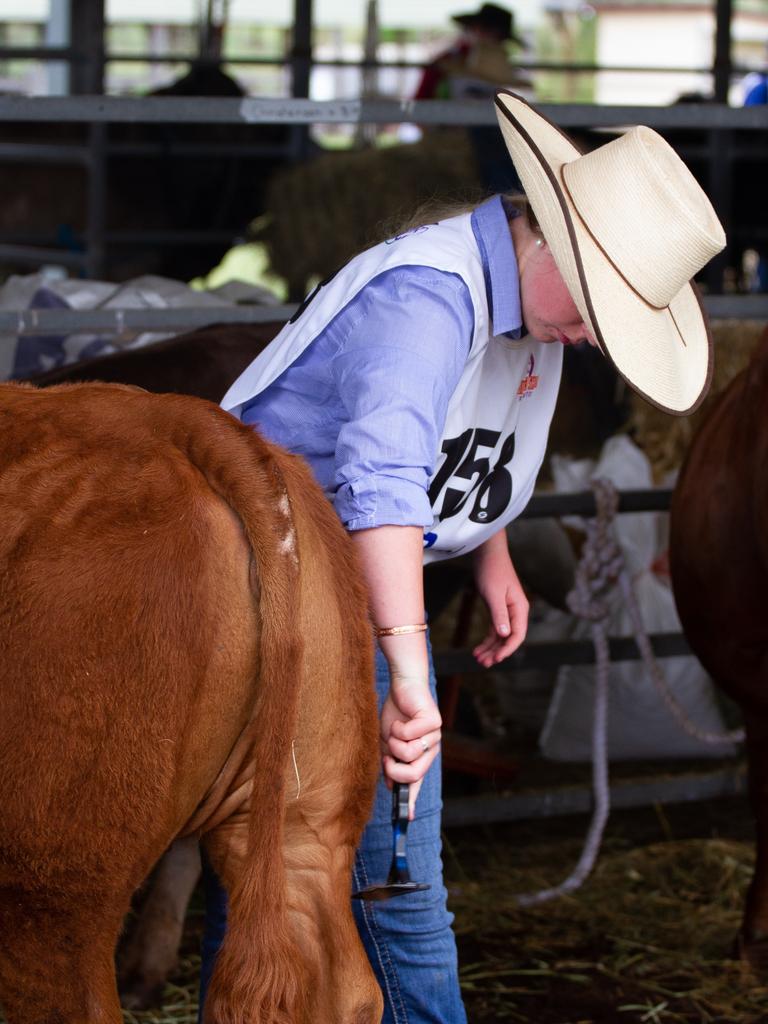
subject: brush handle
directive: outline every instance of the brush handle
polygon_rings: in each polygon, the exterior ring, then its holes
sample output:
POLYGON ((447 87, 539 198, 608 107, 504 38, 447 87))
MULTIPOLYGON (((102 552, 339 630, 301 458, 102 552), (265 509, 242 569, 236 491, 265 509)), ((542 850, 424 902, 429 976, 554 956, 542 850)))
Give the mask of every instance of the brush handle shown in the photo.
POLYGON ((406 837, 409 819, 408 815, 409 805, 409 784, 394 782, 392 792, 393 857, 388 879, 388 884, 396 883, 403 884, 411 882, 407 864, 406 851, 406 837))

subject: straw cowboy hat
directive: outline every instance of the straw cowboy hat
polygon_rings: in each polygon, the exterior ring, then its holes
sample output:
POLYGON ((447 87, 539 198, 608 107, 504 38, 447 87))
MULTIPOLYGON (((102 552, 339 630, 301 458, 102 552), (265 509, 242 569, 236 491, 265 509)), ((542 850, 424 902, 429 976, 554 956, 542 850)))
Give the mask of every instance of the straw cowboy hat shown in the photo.
POLYGON ((502 40, 508 39, 520 46, 525 46, 524 42, 515 32, 513 12, 491 3, 485 3, 478 10, 452 16, 452 20, 466 28, 481 28, 494 33, 502 40))
POLYGON ((673 414, 692 412, 706 394, 712 374, 712 338, 693 278, 726 244, 724 231, 707 197, 676 152, 652 129, 640 125, 583 156, 563 132, 513 92, 496 93, 497 116, 508 149, 549 248, 582 317, 603 352, 630 386, 655 406, 673 414))

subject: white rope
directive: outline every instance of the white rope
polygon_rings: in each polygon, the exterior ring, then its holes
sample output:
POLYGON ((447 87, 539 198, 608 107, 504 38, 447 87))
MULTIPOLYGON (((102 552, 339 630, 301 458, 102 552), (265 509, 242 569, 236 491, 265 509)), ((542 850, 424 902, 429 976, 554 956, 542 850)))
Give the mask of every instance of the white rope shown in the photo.
POLYGON ((606 599, 623 564, 621 551, 610 529, 618 504, 616 492, 601 479, 592 482, 597 506, 596 517, 587 522, 587 534, 580 561, 576 570, 574 587, 567 597, 567 605, 575 615, 591 622, 591 632, 596 655, 596 672, 592 737, 592 754, 593 814, 580 858, 570 875, 558 886, 515 897, 519 906, 530 906, 549 901, 579 888, 591 872, 600 850, 603 833, 610 812, 610 792, 607 750, 607 725, 609 670, 610 663, 606 624, 610 609, 606 599))
POLYGON ((610 792, 606 741, 608 697, 608 646, 603 623, 593 625, 592 634, 597 656, 597 671, 592 735, 593 755, 592 775, 594 802, 592 818, 579 860, 570 875, 560 885, 533 893, 517 895, 516 900, 518 905, 525 907, 549 901, 579 888, 591 872, 600 850, 603 832, 610 812, 610 792))
POLYGON ((593 815, 580 857, 574 870, 560 885, 534 893, 520 895, 515 899, 520 906, 529 906, 548 901, 578 888, 590 874, 598 855, 610 808, 610 793, 607 750, 607 722, 609 671, 610 664, 606 622, 610 611, 606 596, 618 581, 627 607, 642 660, 664 704, 684 731, 702 742, 712 744, 736 743, 744 741, 744 729, 715 734, 698 728, 675 697, 653 652, 623 555, 612 529, 618 505, 618 495, 612 483, 605 479, 593 479, 591 484, 596 500, 596 516, 586 523, 586 538, 581 558, 576 570, 574 587, 567 597, 567 605, 575 615, 592 623, 591 632, 596 654, 596 672, 592 737, 592 753, 593 815))

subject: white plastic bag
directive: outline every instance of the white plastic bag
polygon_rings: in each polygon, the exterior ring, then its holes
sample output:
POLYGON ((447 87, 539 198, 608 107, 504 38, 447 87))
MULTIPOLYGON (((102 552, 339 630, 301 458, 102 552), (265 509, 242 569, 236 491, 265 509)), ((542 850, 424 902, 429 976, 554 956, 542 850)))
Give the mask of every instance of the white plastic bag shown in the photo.
MULTIPOLYGON (((154 275, 145 275, 121 284, 48 275, 44 272, 30 275, 12 275, 0 288, 0 309, 57 308, 79 310, 112 308, 147 309, 194 307, 212 308, 231 307, 237 303, 225 293, 219 295, 193 289, 182 282, 154 275)), ((125 349, 150 345, 172 336, 174 332, 129 331, 121 334, 106 332, 102 335, 79 333, 37 336, 8 334, 0 334, 0 379, 23 378, 61 366, 125 349)))

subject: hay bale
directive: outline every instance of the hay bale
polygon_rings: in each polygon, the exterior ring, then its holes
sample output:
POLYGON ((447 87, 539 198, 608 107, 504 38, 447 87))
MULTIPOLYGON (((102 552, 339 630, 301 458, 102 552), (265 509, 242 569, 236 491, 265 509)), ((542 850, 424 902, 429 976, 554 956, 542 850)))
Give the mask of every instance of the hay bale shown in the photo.
POLYGON ((691 440, 699 425, 706 417, 715 398, 747 364, 766 326, 764 321, 726 319, 712 322, 714 344, 714 370, 711 390, 702 405, 691 416, 679 417, 669 415, 651 406, 637 395, 632 396, 628 428, 634 440, 650 459, 655 482, 660 482, 668 472, 679 469, 691 440))
POLYGON ((273 176, 266 200, 268 223, 261 236, 268 246, 272 271, 288 279, 293 295, 303 294, 308 281, 313 278, 324 279, 365 248, 387 236, 390 231, 384 224, 407 219, 418 205, 431 200, 469 202, 480 198, 476 165, 467 132, 453 129, 429 132, 417 144, 339 152, 327 152, 307 163, 299 164, 273 176))

